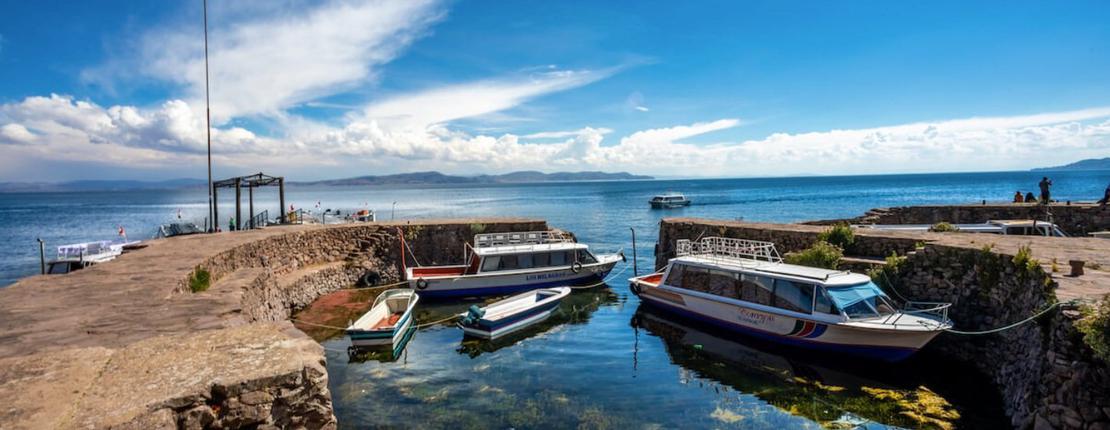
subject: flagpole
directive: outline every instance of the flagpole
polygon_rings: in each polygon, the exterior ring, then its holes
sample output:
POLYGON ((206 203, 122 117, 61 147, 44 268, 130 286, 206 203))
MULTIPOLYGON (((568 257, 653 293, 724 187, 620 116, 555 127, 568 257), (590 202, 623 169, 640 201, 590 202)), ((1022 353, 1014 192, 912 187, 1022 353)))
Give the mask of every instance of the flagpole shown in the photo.
POLYGON ((213 184, 212 179, 211 138, 210 102, 209 93, 208 45, 207 22, 207 0, 203 0, 204 40, 205 68, 206 117, 207 149, 208 192, 208 217, 210 221, 209 226, 209 231, 214 233, 218 220, 214 220, 213 184))

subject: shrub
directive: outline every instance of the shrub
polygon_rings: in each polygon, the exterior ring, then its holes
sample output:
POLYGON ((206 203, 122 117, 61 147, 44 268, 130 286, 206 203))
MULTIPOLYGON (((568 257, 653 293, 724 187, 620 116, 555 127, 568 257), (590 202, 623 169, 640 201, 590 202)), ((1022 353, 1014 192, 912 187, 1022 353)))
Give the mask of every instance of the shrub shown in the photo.
POLYGON ((945 222, 939 222, 929 227, 929 232, 954 232, 959 231, 959 228, 949 223, 945 222))
POLYGON ((884 265, 870 270, 867 272, 875 284, 884 287, 893 287, 892 285, 888 285, 887 282, 898 274, 907 258, 904 256, 899 256, 896 252, 892 252, 890 256, 886 256, 884 265))
POLYGON ((1100 302, 1092 305, 1086 305, 1081 308, 1083 316, 1076 324, 1076 328, 1083 334, 1083 341, 1093 350, 1095 355, 1105 362, 1110 363, 1110 295, 1105 295, 1100 302))
POLYGON ((846 223, 838 223, 818 235, 816 240, 825 242, 836 246, 843 250, 848 250, 855 241, 854 233, 850 225, 846 223))
POLYGON ((792 264, 829 269, 836 269, 843 255, 842 250, 838 247, 823 240, 815 243, 808 249, 787 255, 784 259, 787 263, 792 264))
POLYGON ((205 291, 210 287, 211 277, 210 273, 205 269, 199 266, 198 265, 190 275, 188 281, 191 292, 196 293, 205 291))
POLYGON ((1020 269, 1024 269, 1029 272, 1035 272, 1039 267, 1039 261, 1033 258, 1031 248, 1029 245, 1023 245, 1019 247, 1018 251, 1013 258, 1012 261, 1015 266, 1020 269))

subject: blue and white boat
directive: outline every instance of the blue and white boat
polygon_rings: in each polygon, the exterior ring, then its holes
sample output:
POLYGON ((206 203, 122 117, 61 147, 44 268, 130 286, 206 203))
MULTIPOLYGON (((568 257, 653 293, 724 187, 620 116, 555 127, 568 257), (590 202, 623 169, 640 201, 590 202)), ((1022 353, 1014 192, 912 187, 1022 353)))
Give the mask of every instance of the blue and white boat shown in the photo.
POLYGON ((772 243, 719 237, 707 237, 695 242, 680 240, 677 244, 677 257, 670 260, 664 272, 630 278, 631 289, 646 303, 668 311, 737 332, 781 343, 827 351, 841 352, 889 361, 904 360, 953 324, 946 316, 950 303, 908 302, 899 308, 868 276, 856 273, 784 264, 772 243))
POLYGON ((350 337, 352 345, 357 348, 384 349, 394 350, 396 345, 402 345, 408 333, 413 321, 412 311, 419 299, 419 295, 411 289, 391 289, 380 294, 376 299, 371 309, 346 329, 346 334, 350 337))
POLYGON ((468 312, 462 314, 463 319, 457 324, 466 334, 485 339, 494 339, 519 330, 540 322, 548 318, 566 296, 571 292, 571 288, 565 286, 553 288, 540 289, 516 295, 481 308, 472 305, 468 312))
POLYGON ((612 269, 616 263, 624 260, 623 253, 593 255, 587 245, 575 242, 568 234, 555 231, 479 234, 474 237, 474 246, 467 245, 463 260, 467 264, 441 266, 405 267, 405 275, 410 287, 418 290, 422 297, 461 297, 504 294, 565 285, 586 285, 600 282, 612 269))

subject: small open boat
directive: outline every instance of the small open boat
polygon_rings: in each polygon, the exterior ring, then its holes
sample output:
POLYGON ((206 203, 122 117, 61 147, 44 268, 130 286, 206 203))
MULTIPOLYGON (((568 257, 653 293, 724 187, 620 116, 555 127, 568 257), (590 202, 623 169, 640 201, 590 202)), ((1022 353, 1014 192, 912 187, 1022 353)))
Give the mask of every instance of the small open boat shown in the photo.
POLYGON ((549 317, 553 310, 558 307, 562 299, 570 293, 571 288, 564 286, 560 287, 539 289, 519 294, 491 304, 483 308, 472 305, 468 312, 463 314, 464 318, 458 325, 466 334, 487 339, 495 339, 504 335, 521 329, 544 320, 549 317))
POLYGON ((350 338, 353 346, 359 348, 374 348, 391 349, 402 342, 413 320, 412 311, 419 298, 413 289, 392 289, 384 292, 378 296, 370 310, 347 328, 346 332, 350 338))

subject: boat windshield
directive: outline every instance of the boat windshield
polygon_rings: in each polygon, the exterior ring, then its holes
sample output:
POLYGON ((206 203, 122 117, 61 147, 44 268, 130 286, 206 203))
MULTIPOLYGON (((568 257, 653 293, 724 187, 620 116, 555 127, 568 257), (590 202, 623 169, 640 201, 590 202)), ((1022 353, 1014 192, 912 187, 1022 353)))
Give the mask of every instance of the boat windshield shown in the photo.
POLYGON ((872 282, 867 283, 840 287, 826 287, 828 295, 837 306, 851 319, 863 319, 887 316, 895 313, 895 308, 879 287, 872 282))

